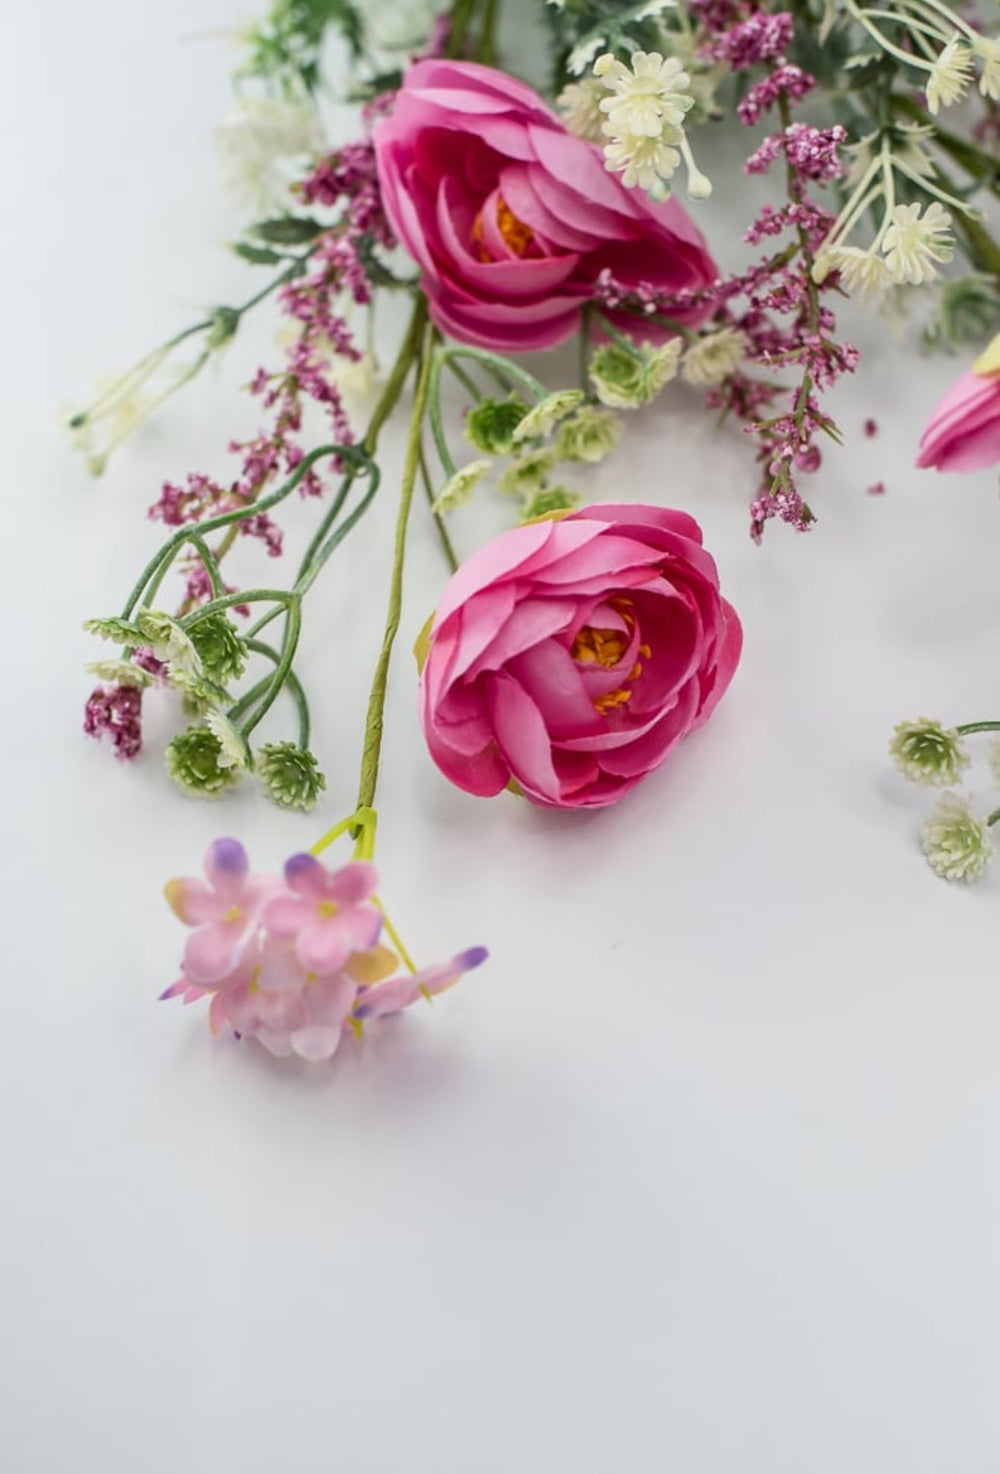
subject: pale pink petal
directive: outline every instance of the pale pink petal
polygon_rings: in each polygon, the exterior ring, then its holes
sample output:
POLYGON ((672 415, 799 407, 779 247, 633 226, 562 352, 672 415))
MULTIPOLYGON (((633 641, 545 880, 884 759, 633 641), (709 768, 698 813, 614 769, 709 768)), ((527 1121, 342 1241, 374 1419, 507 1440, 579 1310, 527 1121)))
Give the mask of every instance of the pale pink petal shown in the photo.
POLYGON ((164 887, 164 894, 169 905, 177 917, 188 926, 198 926, 218 920, 227 908, 226 903, 200 879, 187 877, 171 879, 164 887))
POLYGON ((261 918, 262 924, 272 936, 281 939, 292 939, 307 925, 315 919, 317 914, 317 902, 310 897, 284 892, 269 899, 264 906, 261 918))
POLYGON ((340 906, 353 906, 368 900, 376 891, 378 883, 378 873, 376 867, 368 862, 352 861, 335 872, 331 879, 328 892, 330 898, 340 906))
POLYGON ((238 962, 246 939, 245 928, 238 923, 220 923, 200 927, 188 939, 185 947, 183 965, 186 976, 196 984, 218 984, 234 970, 238 962))

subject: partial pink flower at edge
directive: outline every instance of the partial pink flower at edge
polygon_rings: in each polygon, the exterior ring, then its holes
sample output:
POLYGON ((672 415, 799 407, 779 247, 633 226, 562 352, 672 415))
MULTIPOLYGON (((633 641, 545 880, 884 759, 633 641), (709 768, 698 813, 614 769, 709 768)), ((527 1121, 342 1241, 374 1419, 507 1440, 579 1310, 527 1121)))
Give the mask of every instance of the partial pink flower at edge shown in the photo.
POLYGON ((952 385, 936 406, 921 439, 917 466, 921 468, 934 467, 940 471, 975 472, 1000 462, 1000 335, 997 336, 975 364, 952 385))

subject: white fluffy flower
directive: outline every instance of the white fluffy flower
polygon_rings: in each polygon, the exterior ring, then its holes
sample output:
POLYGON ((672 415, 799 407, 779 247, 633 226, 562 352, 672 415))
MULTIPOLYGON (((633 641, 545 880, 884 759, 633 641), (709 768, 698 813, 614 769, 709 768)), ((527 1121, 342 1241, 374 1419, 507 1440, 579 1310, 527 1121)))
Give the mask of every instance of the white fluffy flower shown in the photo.
POLYGON ((593 69, 595 77, 600 79, 609 93, 599 105, 606 115, 605 134, 614 140, 628 136, 661 138, 665 130, 680 128, 693 102, 689 89, 690 79, 677 57, 664 58, 659 52, 636 52, 631 59, 631 69, 608 52, 598 58, 593 69))
POLYGON ((949 106, 961 100, 966 93, 972 74, 972 53, 967 45, 954 36, 946 45, 933 63, 925 90, 929 112, 936 115, 941 106, 949 106))
POLYGON ((587 77, 565 86, 556 101, 566 128, 574 135, 592 142, 601 142, 604 117, 599 105, 606 95, 606 88, 597 77, 587 77))
POLYGON ((982 95, 996 101, 1000 101, 1000 41, 987 36, 978 35, 970 41, 973 52, 983 62, 979 85, 982 95))
POLYGON ((673 145, 679 141, 679 134, 673 132, 665 139, 627 134, 606 145, 604 151, 606 166, 611 172, 621 172, 625 187, 638 187, 648 192, 657 189, 661 183, 670 180, 681 163, 681 155, 673 145))
POLYGON ((320 150, 324 139, 317 116, 311 107, 288 99, 246 98, 219 127, 216 136, 223 162, 226 186, 238 201, 263 212, 286 204, 290 181, 289 161, 304 159, 320 150))
POLYGON ((939 202, 933 201, 921 216, 920 204, 898 205, 892 211, 891 222, 885 234, 882 247, 889 272, 894 282, 918 285, 934 279, 937 274, 935 263, 948 262, 955 253, 949 214, 939 202))
POLYGON ((850 292, 855 291, 864 294, 875 293, 887 287, 893 279, 884 259, 872 251, 850 246, 833 245, 822 249, 816 259, 812 274, 816 283, 822 283, 832 270, 839 272, 843 286, 850 292))

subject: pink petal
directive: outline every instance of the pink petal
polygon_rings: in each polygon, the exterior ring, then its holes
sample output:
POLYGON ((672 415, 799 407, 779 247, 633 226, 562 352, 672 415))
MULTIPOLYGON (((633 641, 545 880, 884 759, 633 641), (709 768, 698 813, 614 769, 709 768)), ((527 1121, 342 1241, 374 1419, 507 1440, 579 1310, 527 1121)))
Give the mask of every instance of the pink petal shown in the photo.
POLYGON ((186 977, 198 984, 219 984, 236 968, 246 937, 246 928, 240 923, 226 923, 218 922, 199 928, 189 937, 185 948, 183 966, 186 977))
POLYGON ((376 867, 370 863, 359 861, 353 861, 334 872, 328 891, 330 898, 341 906, 353 906, 369 899, 377 889, 378 881, 378 873, 376 867))
POLYGON ((200 926, 219 919, 227 908, 226 903, 201 880, 189 877, 171 879, 164 887, 164 894, 168 904, 179 919, 188 926, 200 926))
POLYGON ((203 861, 204 869, 212 886, 226 899, 236 898, 241 892, 248 873, 249 863, 246 851, 240 842, 231 838, 221 838, 214 841, 205 854, 203 861))
POLYGON ((316 917, 317 901, 305 896, 284 892, 269 899, 263 909, 261 920, 263 925, 272 936, 281 939, 292 939, 316 917))

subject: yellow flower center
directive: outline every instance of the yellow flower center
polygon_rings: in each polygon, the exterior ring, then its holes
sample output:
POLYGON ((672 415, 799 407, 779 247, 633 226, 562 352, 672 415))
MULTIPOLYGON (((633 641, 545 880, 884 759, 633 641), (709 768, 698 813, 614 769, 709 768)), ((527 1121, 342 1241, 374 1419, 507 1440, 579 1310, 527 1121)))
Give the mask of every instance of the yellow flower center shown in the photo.
MULTIPOLYGON (((502 196, 497 196, 496 221, 500 235, 511 252, 518 257, 523 256, 532 244, 534 239, 532 231, 517 218, 506 203, 502 196)), ((484 262, 490 262, 494 259, 484 243, 483 211, 481 210, 475 219, 472 230, 472 239, 478 245, 480 258, 484 262)))
MULTIPOLYGON (((576 636, 570 651, 572 658, 583 664, 597 664, 607 669, 614 668, 622 659, 630 642, 629 637, 619 631, 588 626, 583 626, 576 636)), ((616 708, 629 702, 634 694, 632 687, 623 684, 613 690, 594 698, 593 705, 600 714, 607 715, 616 708)), ((642 674, 642 664, 638 660, 629 672, 626 680, 634 683, 642 674)), ((652 653, 650 647, 644 644, 639 647, 638 653, 648 659, 652 653)), ((634 618, 623 611, 625 617, 630 626, 634 624, 634 618)))
POLYGON ((227 909, 221 918, 223 923, 231 923, 239 920, 242 914, 240 906, 234 904, 227 909))
POLYGON ((323 919, 328 919, 336 914, 338 908, 334 902, 328 900, 319 902, 317 907, 318 915, 323 919))

